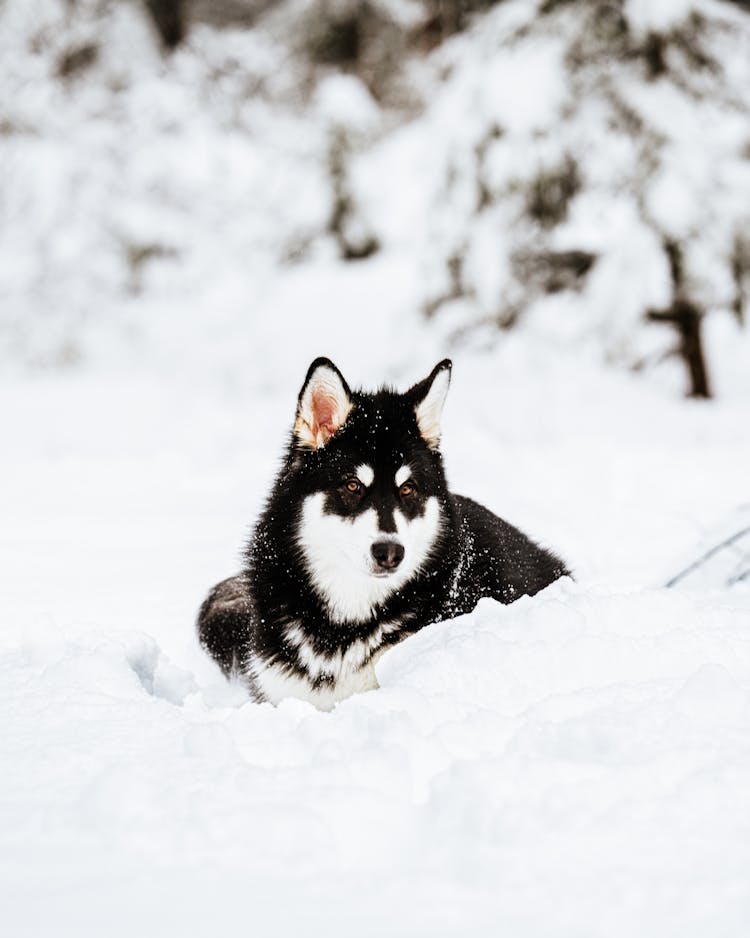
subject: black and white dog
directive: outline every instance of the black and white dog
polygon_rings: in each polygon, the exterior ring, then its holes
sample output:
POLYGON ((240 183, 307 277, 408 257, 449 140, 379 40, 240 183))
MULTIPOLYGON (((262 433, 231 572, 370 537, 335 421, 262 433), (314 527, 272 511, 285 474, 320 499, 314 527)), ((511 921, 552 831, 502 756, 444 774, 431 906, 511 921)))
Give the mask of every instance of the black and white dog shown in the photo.
POLYGON ((384 650, 428 624, 471 611, 482 596, 508 603, 525 594, 532 595, 568 572, 562 561, 477 503, 448 491, 440 453, 440 417, 450 380, 451 361, 443 360, 428 377, 403 394, 385 388, 373 393, 352 391, 332 361, 321 357, 311 364, 299 396, 295 423, 284 463, 250 542, 244 572, 217 585, 201 607, 198 624, 200 642, 227 674, 241 676, 257 700, 275 703, 286 697, 304 698, 323 710, 355 692, 377 687, 373 664, 384 650))

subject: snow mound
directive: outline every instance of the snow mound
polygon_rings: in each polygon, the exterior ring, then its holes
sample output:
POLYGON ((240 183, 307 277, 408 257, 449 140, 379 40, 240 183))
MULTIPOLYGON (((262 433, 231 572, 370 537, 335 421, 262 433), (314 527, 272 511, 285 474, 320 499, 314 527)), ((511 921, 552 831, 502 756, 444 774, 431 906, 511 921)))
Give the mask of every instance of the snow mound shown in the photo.
POLYGON ((76 641, 45 633, 0 657, 3 739, 3 907, 16 935, 131 934, 146 927, 161 935, 194 935, 246 921, 250 930, 296 933, 429 935, 510 931, 515 935, 631 935, 646 921, 652 934, 702 937, 720 925, 721 935, 743 935, 749 897, 745 873, 750 859, 748 719, 750 715, 750 602, 739 592, 731 604, 662 590, 623 595, 582 588, 567 581, 506 608, 484 600, 472 615, 431 626, 387 654, 378 665, 381 690, 349 698, 328 715, 292 699, 278 707, 216 700, 188 674, 170 665, 153 641, 138 634, 105 639, 88 633, 76 641))

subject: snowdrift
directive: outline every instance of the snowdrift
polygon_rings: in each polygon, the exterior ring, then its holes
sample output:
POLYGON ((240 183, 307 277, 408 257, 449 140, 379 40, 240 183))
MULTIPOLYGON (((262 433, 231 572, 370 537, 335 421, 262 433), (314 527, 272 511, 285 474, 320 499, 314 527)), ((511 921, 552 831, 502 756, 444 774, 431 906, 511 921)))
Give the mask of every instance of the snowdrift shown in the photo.
POLYGON ((748 719, 750 711, 750 603, 660 590, 636 594, 584 589, 567 581, 506 608, 484 600, 473 614, 428 628, 388 653, 377 666, 381 689, 351 698, 326 715, 297 700, 273 707, 245 702, 242 693, 195 677, 169 662, 152 639, 142 634, 84 633, 76 639, 42 631, 1 658, 4 720, 3 825, 3 908, 14 934, 196 935, 244 926, 252 932, 421 935, 492 934, 507 930, 516 935, 676 935, 742 935, 747 923, 750 850, 748 719))

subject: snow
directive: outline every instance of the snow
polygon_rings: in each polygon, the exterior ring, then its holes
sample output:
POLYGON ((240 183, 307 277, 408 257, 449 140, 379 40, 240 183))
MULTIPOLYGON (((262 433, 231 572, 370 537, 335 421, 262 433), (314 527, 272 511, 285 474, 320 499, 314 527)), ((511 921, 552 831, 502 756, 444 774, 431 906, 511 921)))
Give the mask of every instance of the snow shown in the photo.
POLYGON ((657 33, 666 31, 682 22, 700 6, 691 0, 661 0, 657 5, 646 0, 625 0, 625 15, 632 29, 643 35, 653 32, 657 33))
MULTIPOLYGON (((260 348, 269 370, 229 388, 203 381, 181 366, 140 377, 85 372, 13 380, 14 407, 2 412, 2 437, 24 442, 8 451, 2 470, 2 734, 2 905, 15 935, 114 934, 198 935, 246 922, 255 930, 418 935, 490 934, 499 928, 521 934, 631 935, 641 922, 663 935, 744 934, 748 915, 750 656, 750 591, 687 583, 694 592, 659 589, 687 552, 746 496, 750 432, 733 404, 692 405, 588 363, 546 358, 523 341, 457 356, 446 408, 444 451, 451 482, 563 552, 578 578, 506 607, 483 601, 473 615, 429 628, 387 654, 378 665, 379 690, 351 697, 327 715, 295 700, 274 708, 249 702, 241 688, 228 685, 197 648, 191 629, 196 609, 209 585, 235 570, 239 549, 273 473, 304 371, 272 334, 260 348)), ((389 333, 362 350, 355 336, 335 360, 354 383, 369 370, 386 374, 398 319, 390 319, 389 333)), ((324 333, 337 334, 347 323, 346 306, 325 319, 324 333)), ((427 371, 411 367, 402 385, 427 371)))
POLYGON ((86 633, 79 640, 46 634, 2 655, 2 708, 14 716, 5 726, 3 907, 17 935, 60 934, 127 934, 146 928, 160 934, 202 934, 247 920, 251 928, 289 935, 299 930, 420 935, 512 929, 519 934, 629 935, 639 921, 658 934, 702 935, 719 925, 722 934, 741 935, 746 927, 750 760, 746 739, 750 702, 749 604, 715 602, 661 590, 624 593, 567 584, 508 608, 484 600, 473 615, 427 629, 386 656, 378 666, 380 690, 350 698, 325 715, 296 700, 273 708, 220 697, 165 660, 148 636, 86 633))
MULTIPOLYGON (((610 367, 624 345, 661 355, 662 333, 633 336, 642 307, 669 301, 668 273, 656 236, 619 183, 632 169, 633 139, 612 133, 585 163, 588 181, 550 244, 602 251, 583 290, 539 297, 519 328, 500 332, 486 319, 508 279, 508 257, 529 234, 517 228, 518 192, 473 218, 475 148, 499 108, 510 131, 487 139, 485 170, 493 189, 549 165, 570 145, 578 154, 604 118, 594 96, 580 95, 579 124, 562 122, 560 143, 534 134, 558 119, 566 87, 554 31, 574 29, 565 3, 548 35, 521 35, 537 4, 500 3, 470 32, 436 50, 422 77, 446 73, 423 115, 398 126, 354 76, 327 75, 301 100, 278 40, 268 32, 195 29, 186 48, 165 63, 135 9, 118 3, 87 24, 64 19, 65 4, 49 1, 38 18, 22 0, 6 0, 0 20, 5 119, 16 129, 1 136, 0 373, 0 671, 0 899, 6 931, 14 936, 196 936, 226 932, 350 935, 666 936, 744 938, 750 918, 750 583, 736 578, 743 539, 668 590, 663 586, 718 542, 747 527, 750 375, 747 333, 722 297, 728 218, 741 219, 748 168, 733 157, 747 133, 739 109, 689 107, 662 83, 620 86, 643 112, 667 125, 674 149, 646 192, 652 213, 683 230, 699 218, 683 187, 701 192, 707 235, 693 244, 712 307, 704 329, 716 400, 684 401, 682 367, 673 359, 638 374, 610 367), (377 662, 378 690, 350 697, 325 714, 298 700, 259 706, 222 677, 194 640, 194 616, 210 585, 237 570, 241 549, 274 476, 306 368, 321 353, 333 359, 351 385, 412 384, 448 354, 454 362, 441 445, 452 490, 474 497, 564 556, 576 576, 506 607, 484 600, 473 614, 426 628, 377 662), (359 264, 343 263, 329 234, 328 133, 340 118, 357 156, 350 168, 354 200, 383 249, 359 264), (72 37, 103 37, 116 53, 66 88, 53 76, 53 62, 72 37), (465 237, 472 288, 424 318, 423 301, 446 287, 442 259, 465 237), (17 55, 13 43, 44 34, 52 52, 17 55), (500 61, 497 50, 515 30, 516 58, 500 61), (688 118, 713 119, 711 135, 688 118)), ((627 4, 650 30, 712 4, 627 4)), ((734 87, 745 81, 743 26, 725 63, 734 87)), ((393 2, 394 16, 415 17, 415 4, 393 2)))
POLYGON ((316 93, 316 106, 321 117, 325 123, 333 126, 340 125, 348 131, 367 132, 377 125, 379 111, 364 85, 354 77, 337 74, 329 77, 320 83, 316 93))

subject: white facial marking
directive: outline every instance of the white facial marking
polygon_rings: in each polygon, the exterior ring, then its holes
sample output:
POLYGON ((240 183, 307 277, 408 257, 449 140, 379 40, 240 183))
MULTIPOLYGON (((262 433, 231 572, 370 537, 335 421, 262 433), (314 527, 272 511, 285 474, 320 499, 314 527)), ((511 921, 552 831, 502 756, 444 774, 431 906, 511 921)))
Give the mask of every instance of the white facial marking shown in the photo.
POLYGON ((440 420, 443 407, 450 383, 450 369, 444 368, 435 377, 426 396, 416 407, 416 416, 418 427, 423 438, 432 449, 437 448, 440 438, 440 420))
POLYGON ((409 466, 403 464, 395 474, 395 481, 396 487, 399 487, 410 478, 411 470, 409 466))
POLYGON ((381 534, 376 510, 370 509, 352 519, 326 513, 324 509, 324 494, 320 492, 305 498, 297 537, 313 584, 333 620, 340 622, 359 622, 371 619, 375 608, 383 603, 413 577, 427 560, 440 528, 440 505, 435 497, 426 500, 424 515, 409 519, 397 509, 394 513, 398 536, 405 549, 404 559, 393 572, 385 576, 374 576, 371 547, 374 542, 394 536, 381 534))
POLYGON ((374 479, 374 471, 370 465, 366 464, 362 464, 356 468, 356 474, 358 479, 365 487, 369 487, 372 483, 374 479))

